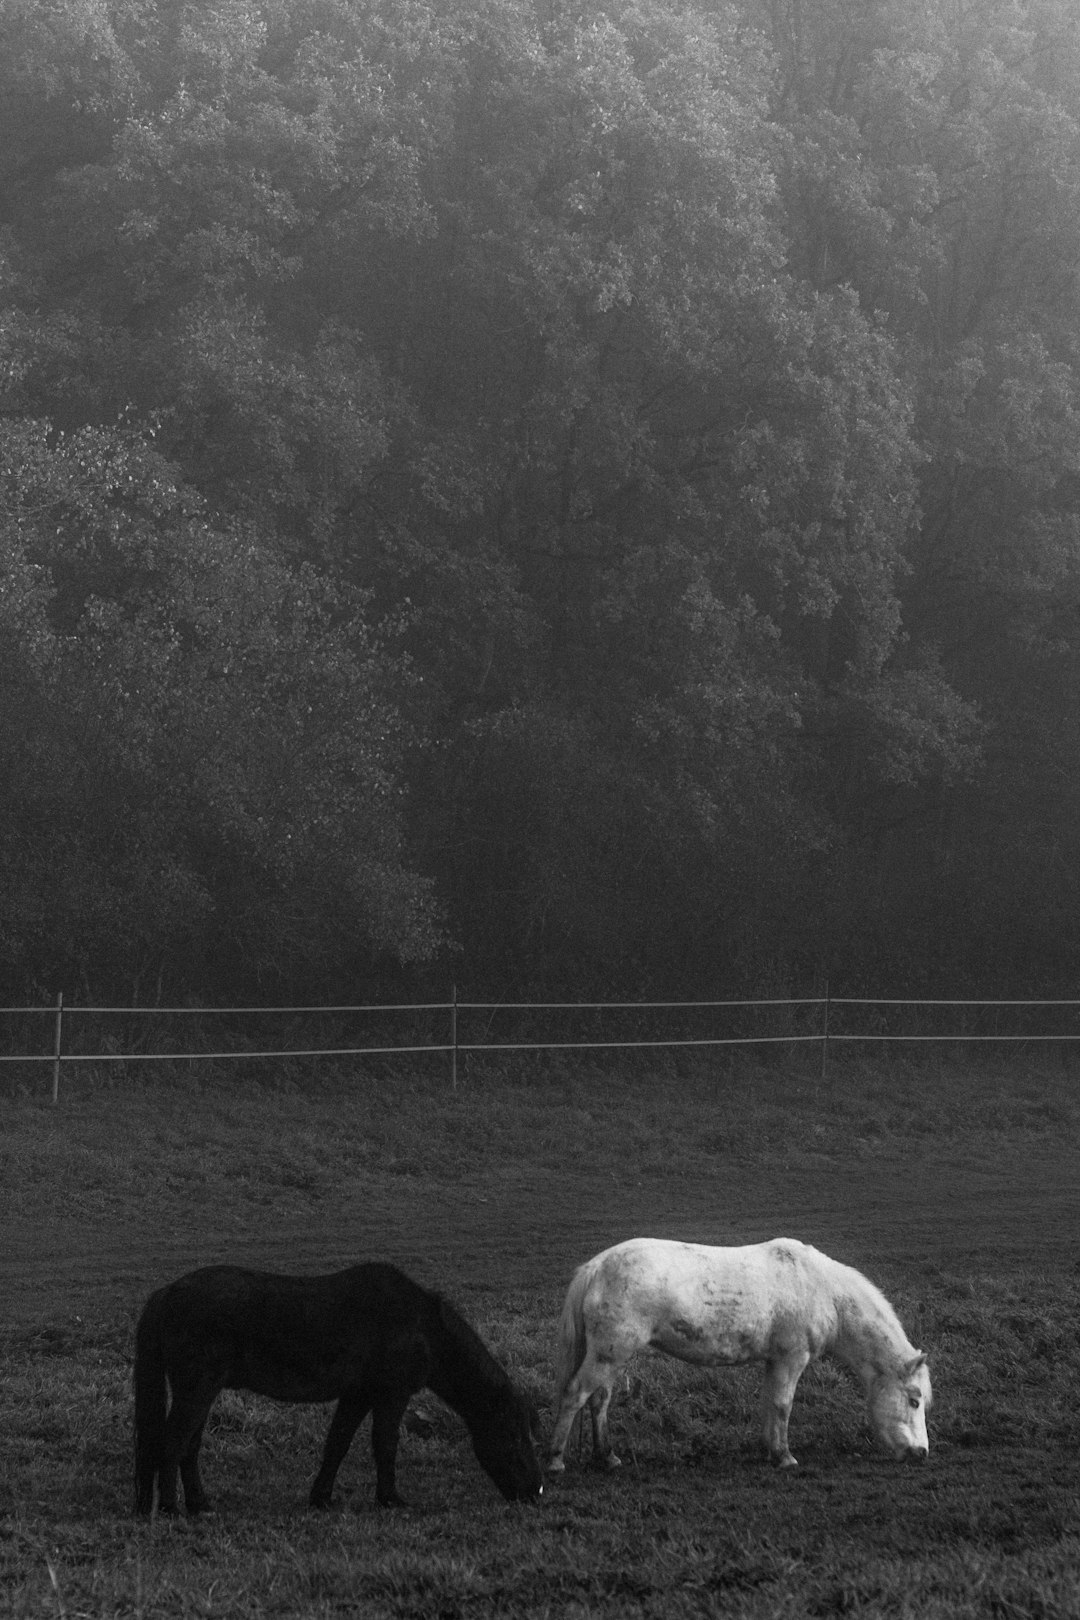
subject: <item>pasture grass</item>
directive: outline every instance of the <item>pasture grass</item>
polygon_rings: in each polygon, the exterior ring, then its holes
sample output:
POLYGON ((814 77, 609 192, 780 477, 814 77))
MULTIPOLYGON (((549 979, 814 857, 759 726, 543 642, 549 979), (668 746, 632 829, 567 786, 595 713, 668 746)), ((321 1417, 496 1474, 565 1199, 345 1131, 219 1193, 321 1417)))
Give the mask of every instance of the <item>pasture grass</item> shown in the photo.
POLYGON ((1076 1080, 1056 1063, 983 1068, 895 1061, 838 1064, 825 1088, 807 1064, 653 1065, 613 1072, 562 1065, 471 1069, 453 1094, 443 1078, 386 1069, 310 1078, 298 1070, 256 1078, 178 1070, 166 1078, 89 1073, 69 1084, 56 1111, 36 1091, 0 1100, 0 1209, 16 1260, 0 1266, 9 1324, 0 1330, 0 1616, 391 1616, 481 1620, 485 1616, 882 1616, 1062 1620, 1080 1615, 1080 1270, 1067 1245, 1032 1243, 1017 1263, 1005 1239, 1039 1204, 994 1203, 995 1173, 1015 1192, 1016 1162, 1075 1167, 1080 1117, 1076 1080), (902 1198, 885 1212, 898 1235, 888 1260, 871 1269, 932 1361, 935 1389, 929 1463, 899 1467, 873 1449, 850 1377, 827 1361, 803 1375, 791 1424, 798 1473, 772 1471, 756 1448, 758 1370, 703 1372, 658 1357, 633 1363, 612 1407, 612 1436, 624 1468, 598 1475, 572 1439, 567 1468, 536 1509, 504 1505, 474 1460, 463 1426, 430 1395, 420 1396, 403 1436, 398 1478, 410 1511, 377 1510, 366 1429, 343 1465, 334 1512, 305 1509, 330 1410, 223 1396, 207 1429, 204 1475, 217 1511, 199 1521, 137 1523, 131 1516, 130 1325, 146 1291, 169 1275, 178 1230, 216 1252, 255 1244, 282 1269, 310 1270, 365 1189, 355 1228, 418 1243, 448 1223, 468 1236, 453 1292, 497 1354, 549 1410, 549 1355, 567 1267, 544 1261, 543 1234, 559 1217, 559 1239, 578 1260, 597 1248, 585 1210, 609 1204, 641 1230, 676 1177, 707 1235, 717 1182, 747 1175, 783 1201, 784 1225, 798 1236, 799 1199, 848 1200, 852 1239, 893 1185, 884 1172, 930 1155, 921 1218, 943 1227, 966 1175, 986 1188, 985 1247, 976 1257, 927 1252, 902 1198), (501 1223, 514 1208, 530 1236, 534 1277, 501 1223), (519 1210, 515 1189, 558 1185, 557 1211, 527 1196, 519 1210))
POLYGON ((46 1107, 45 1086, 24 1084, 4 1106, 5 1128, 0 1145, 0 1181, 8 1207, 32 1208, 62 1180, 67 1198, 89 1213, 126 1209, 144 1188, 189 1196, 229 1184, 254 1208, 315 1202, 367 1170, 454 1183, 513 1168, 594 1173, 631 1164, 638 1175, 714 1169, 718 1160, 738 1164, 812 1164, 831 1156, 869 1160, 909 1155, 914 1144, 991 1155, 1019 1136, 1080 1143, 1080 1073, 1055 1062, 973 1068, 957 1063, 834 1061, 826 1082, 817 1074, 814 1060, 788 1064, 748 1060, 624 1062, 617 1070, 567 1062, 469 1063, 453 1091, 442 1072, 413 1073, 399 1068, 306 1071, 296 1062, 256 1072, 192 1064, 160 1066, 154 1074, 87 1068, 71 1075, 56 1110, 46 1107))

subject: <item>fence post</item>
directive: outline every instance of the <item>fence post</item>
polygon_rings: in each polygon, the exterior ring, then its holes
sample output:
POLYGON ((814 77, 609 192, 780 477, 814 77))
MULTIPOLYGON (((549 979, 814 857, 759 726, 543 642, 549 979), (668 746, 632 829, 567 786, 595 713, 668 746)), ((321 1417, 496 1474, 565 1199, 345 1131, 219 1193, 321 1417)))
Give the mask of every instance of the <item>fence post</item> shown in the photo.
POLYGON ((58 1103, 62 1042, 63 993, 58 992, 56 1002, 52 1098, 52 1102, 55 1107, 58 1103))
POLYGON ((826 1083, 829 1045, 830 1004, 830 991, 828 978, 825 982, 824 1013, 824 1023, 822 1039, 821 1068, 821 1083, 826 1083))
POLYGON ((457 1019, 458 1014, 456 982, 452 987, 451 1020, 452 1075, 452 1089, 456 1091, 457 1086, 458 1048, 457 1019))

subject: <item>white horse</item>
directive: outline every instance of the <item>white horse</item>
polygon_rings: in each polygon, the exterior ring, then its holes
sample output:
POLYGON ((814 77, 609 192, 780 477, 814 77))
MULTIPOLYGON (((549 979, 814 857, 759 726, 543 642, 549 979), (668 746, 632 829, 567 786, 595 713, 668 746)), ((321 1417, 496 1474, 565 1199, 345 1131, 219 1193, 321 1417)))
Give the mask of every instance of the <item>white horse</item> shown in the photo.
POLYGON ((576 1413, 589 1403, 596 1460, 610 1469, 619 1465, 608 1436, 608 1410, 615 1376, 634 1354, 646 1348, 704 1366, 765 1362, 762 1402, 763 1438, 772 1460, 781 1468, 798 1465, 788 1446, 788 1422, 797 1381, 810 1361, 828 1351, 855 1372, 865 1390, 870 1424, 878 1440, 896 1458, 928 1455, 926 1418, 933 1394, 925 1355, 912 1346, 885 1296, 863 1275, 797 1240, 784 1238, 742 1247, 713 1247, 663 1239, 637 1238, 615 1245, 582 1264, 571 1281, 561 1317, 555 1425, 550 1439, 548 1469, 563 1470, 566 1445, 576 1413))

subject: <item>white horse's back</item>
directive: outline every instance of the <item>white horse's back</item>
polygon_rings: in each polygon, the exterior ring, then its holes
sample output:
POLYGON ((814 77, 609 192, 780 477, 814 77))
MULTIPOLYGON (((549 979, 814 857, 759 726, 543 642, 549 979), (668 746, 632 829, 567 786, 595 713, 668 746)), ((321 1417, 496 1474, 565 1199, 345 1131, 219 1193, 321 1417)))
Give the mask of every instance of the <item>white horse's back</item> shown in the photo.
POLYGON ((604 1251, 594 1259, 583 1303, 588 1330, 646 1333, 645 1342, 688 1361, 736 1364, 768 1356, 776 1333, 789 1334, 794 1330, 811 1338, 815 1354, 836 1326, 833 1301, 824 1270, 835 1263, 800 1241, 783 1238, 757 1244, 722 1248, 663 1239, 632 1239, 604 1251))
POLYGON ((700 1365, 732 1365, 753 1361, 765 1362, 764 1433, 770 1452, 782 1466, 794 1463, 787 1445, 787 1420, 797 1379, 810 1360, 830 1349, 854 1369, 866 1387, 871 1420, 880 1439, 895 1455, 926 1452, 925 1415, 931 1392, 924 1357, 911 1345, 885 1295, 859 1273, 798 1240, 781 1238, 747 1246, 715 1247, 666 1239, 636 1238, 614 1245, 580 1267, 571 1282, 562 1314, 557 1382, 558 1413, 551 1441, 552 1467, 559 1467, 574 1415, 587 1401, 591 1409, 597 1454, 611 1465, 606 1419, 615 1373, 638 1351, 648 1348, 700 1365))

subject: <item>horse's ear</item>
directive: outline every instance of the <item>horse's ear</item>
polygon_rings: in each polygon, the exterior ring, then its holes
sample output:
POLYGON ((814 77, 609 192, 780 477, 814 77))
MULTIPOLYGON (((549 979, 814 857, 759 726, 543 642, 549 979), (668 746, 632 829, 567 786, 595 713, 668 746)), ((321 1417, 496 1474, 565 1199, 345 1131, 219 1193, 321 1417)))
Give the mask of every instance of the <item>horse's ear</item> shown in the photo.
POLYGON ((916 1373, 919 1368, 927 1364, 927 1358, 925 1352, 919 1351, 905 1367, 905 1374, 910 1377, 916 1373))

